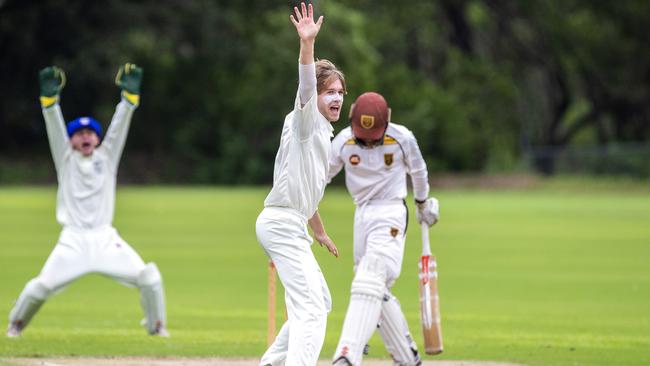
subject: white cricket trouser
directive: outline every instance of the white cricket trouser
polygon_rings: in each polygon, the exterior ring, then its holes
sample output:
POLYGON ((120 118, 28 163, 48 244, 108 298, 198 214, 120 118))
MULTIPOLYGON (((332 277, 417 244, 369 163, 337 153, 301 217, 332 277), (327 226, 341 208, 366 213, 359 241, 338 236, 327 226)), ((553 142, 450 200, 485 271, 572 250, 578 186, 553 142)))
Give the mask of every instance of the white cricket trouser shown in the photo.
POLYGON ((369 253, 375 254, 385 259, 387 287, 390 288, 401 272, 405 240, 405 232, 407 224, 408 213, 405 203, 401 200, 373 200, 356 208, 355 213, 353 238, 354 242, 354 259, 355 269, 363 256, 369 253))
POLYGON ((51 291, 58 291, 81 276, 91 273, 98 273, 112 278, 130 287, 137 286, 138 275, 145 268, 145 264, 141 258, 129 244, 121 238, 114 227, 107 226, 88 230, 69 228, 64 228, 60 235, 59 240, 46 262, 37 279, 51 291))
POLYGON ((288 318, 275 340, 262 357, 260 365, 314 366, 317 362, 325 336, 327 314, 331 309, 331 297, 323 275, 311 250, 312 240, 307 231, 307 219, 291 208, 267 207, 260 214, 256 223, 256 231, 258 240, 269 257, 274 263, 281 281, 284 287, 288 318))

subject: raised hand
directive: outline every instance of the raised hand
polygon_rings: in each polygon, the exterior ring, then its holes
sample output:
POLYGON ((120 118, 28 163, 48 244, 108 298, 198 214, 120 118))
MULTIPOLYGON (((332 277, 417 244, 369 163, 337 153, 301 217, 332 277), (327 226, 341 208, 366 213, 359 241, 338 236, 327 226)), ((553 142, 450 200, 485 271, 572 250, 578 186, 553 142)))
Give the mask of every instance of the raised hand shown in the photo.
POLYGON ((51 106, 58 102, 59 94, 65 85, 66 79, 63 70, 55 66, 50 66, 39 71, 40 100, 42 107, 46 108, 51 106))
POLYGON ((134 64, 128 63, 119 68, 118 73, 116 77, 116 85, 122 89, 132 94, 139 94, 142 77, 143 72, 141 68, 134 64))
POLYGON ((310 3, 307 7, 304 2, 301 5, 301 11, 296 7, 294 7, 295 16, 290 14, 290 18, 296 29, 299 36, 302 41, 313 41, 317 35, 323 22, 323 16, 320 16, 316 23, 314 22, 313 15, 313 7, 310 3))
POLYGON ((140 88, 142 79, 143 69, 134 64, 128 63, 119 68, 115 81, 116 85, 122 89, 122 96, 129 102, 136 106, 139 102, 140 88))

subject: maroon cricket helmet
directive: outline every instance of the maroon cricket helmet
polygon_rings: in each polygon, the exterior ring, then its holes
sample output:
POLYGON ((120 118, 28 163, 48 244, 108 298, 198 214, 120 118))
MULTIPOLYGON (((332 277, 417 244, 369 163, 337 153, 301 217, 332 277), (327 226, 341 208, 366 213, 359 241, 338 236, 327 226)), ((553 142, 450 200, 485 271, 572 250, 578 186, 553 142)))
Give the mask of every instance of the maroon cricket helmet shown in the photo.
POLYGON ((373 92, 367 92, 360 95, 352 106, 350 112, 350 119, 352 131, 356 139, 376 141, 382 139, 386 130, 390 117, 390 110, 384 97, 377 93, 373 92))

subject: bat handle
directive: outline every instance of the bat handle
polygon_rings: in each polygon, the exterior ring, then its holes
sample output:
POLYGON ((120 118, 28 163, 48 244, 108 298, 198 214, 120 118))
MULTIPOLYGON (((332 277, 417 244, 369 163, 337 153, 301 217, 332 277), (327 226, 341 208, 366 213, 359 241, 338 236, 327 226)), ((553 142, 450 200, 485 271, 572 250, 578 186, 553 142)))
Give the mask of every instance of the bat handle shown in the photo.
POLYGON ((422 246, 422 255, 425 256, 430 256, 431 254, 430 242, 429 237, 429 228, 427 224, 422 222, 421 226, 422 246))

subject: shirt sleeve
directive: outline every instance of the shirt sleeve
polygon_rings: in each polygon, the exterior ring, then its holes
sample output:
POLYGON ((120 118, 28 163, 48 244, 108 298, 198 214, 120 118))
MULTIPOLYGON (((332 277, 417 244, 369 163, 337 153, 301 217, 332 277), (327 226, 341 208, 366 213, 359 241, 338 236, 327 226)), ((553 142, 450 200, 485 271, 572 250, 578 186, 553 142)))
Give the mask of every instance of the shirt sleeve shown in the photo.
POLYGON ((294 118, 293 125, 297 138, 302 142, 306 140, 311 136, 316 124, 316 120, 317 116, 314 112, 318 113, 317 102, 317 84, 315 68, 315 63, 307 65, 299 64, 299 85, 295 103, 293 116, 294 118))
POLYGON ((315 69, 315 63, 307 65, 299 64, 299 91, 300 101, 301 105, 305 105, 313 95, 313 92, 316 88, 317 83, 315 69))
POLYGON ((136 107, 127 102, 122 100, 117 106, 114 114, 103 141, 102 146, 106 153, 113 168, 117 168, 126 140, 133 113, 136 107))
POLYGON ((312 91, 312 95, 305 105, 301 105, 299 94, 296 97, 293 116, 294 119, 293 124, 293 128, 297 137, 300 142, 306 141, 312 136, 313 132, 316 128, 318 117, 320 113, 317 106, 317 99, 316 90, 315 87, 312 91))
POLYGON ((53 106, 41 109, 44 117, 48 138, 52 155, 56 170, 58 172, 67 151, 71 148, 63 115, 58 103, 53 106))
POLYGON ((346 139, 342 135, 342 133, 339 133, 332 142, 331 147, 330 157, 329 164, 329 169, 327 183, 329 184, 334 177, 341 171, 344 166, 344 162, 341 157, 341 150, 346 139))
POLYGON ((407 142, 405 148, 407 171, 411 178, 415 199, 421 201, 425 200, 429 194, 428 174, 426 164, 423 158, 416 139, 414 135, 409 130, 407 137, 407 142))

